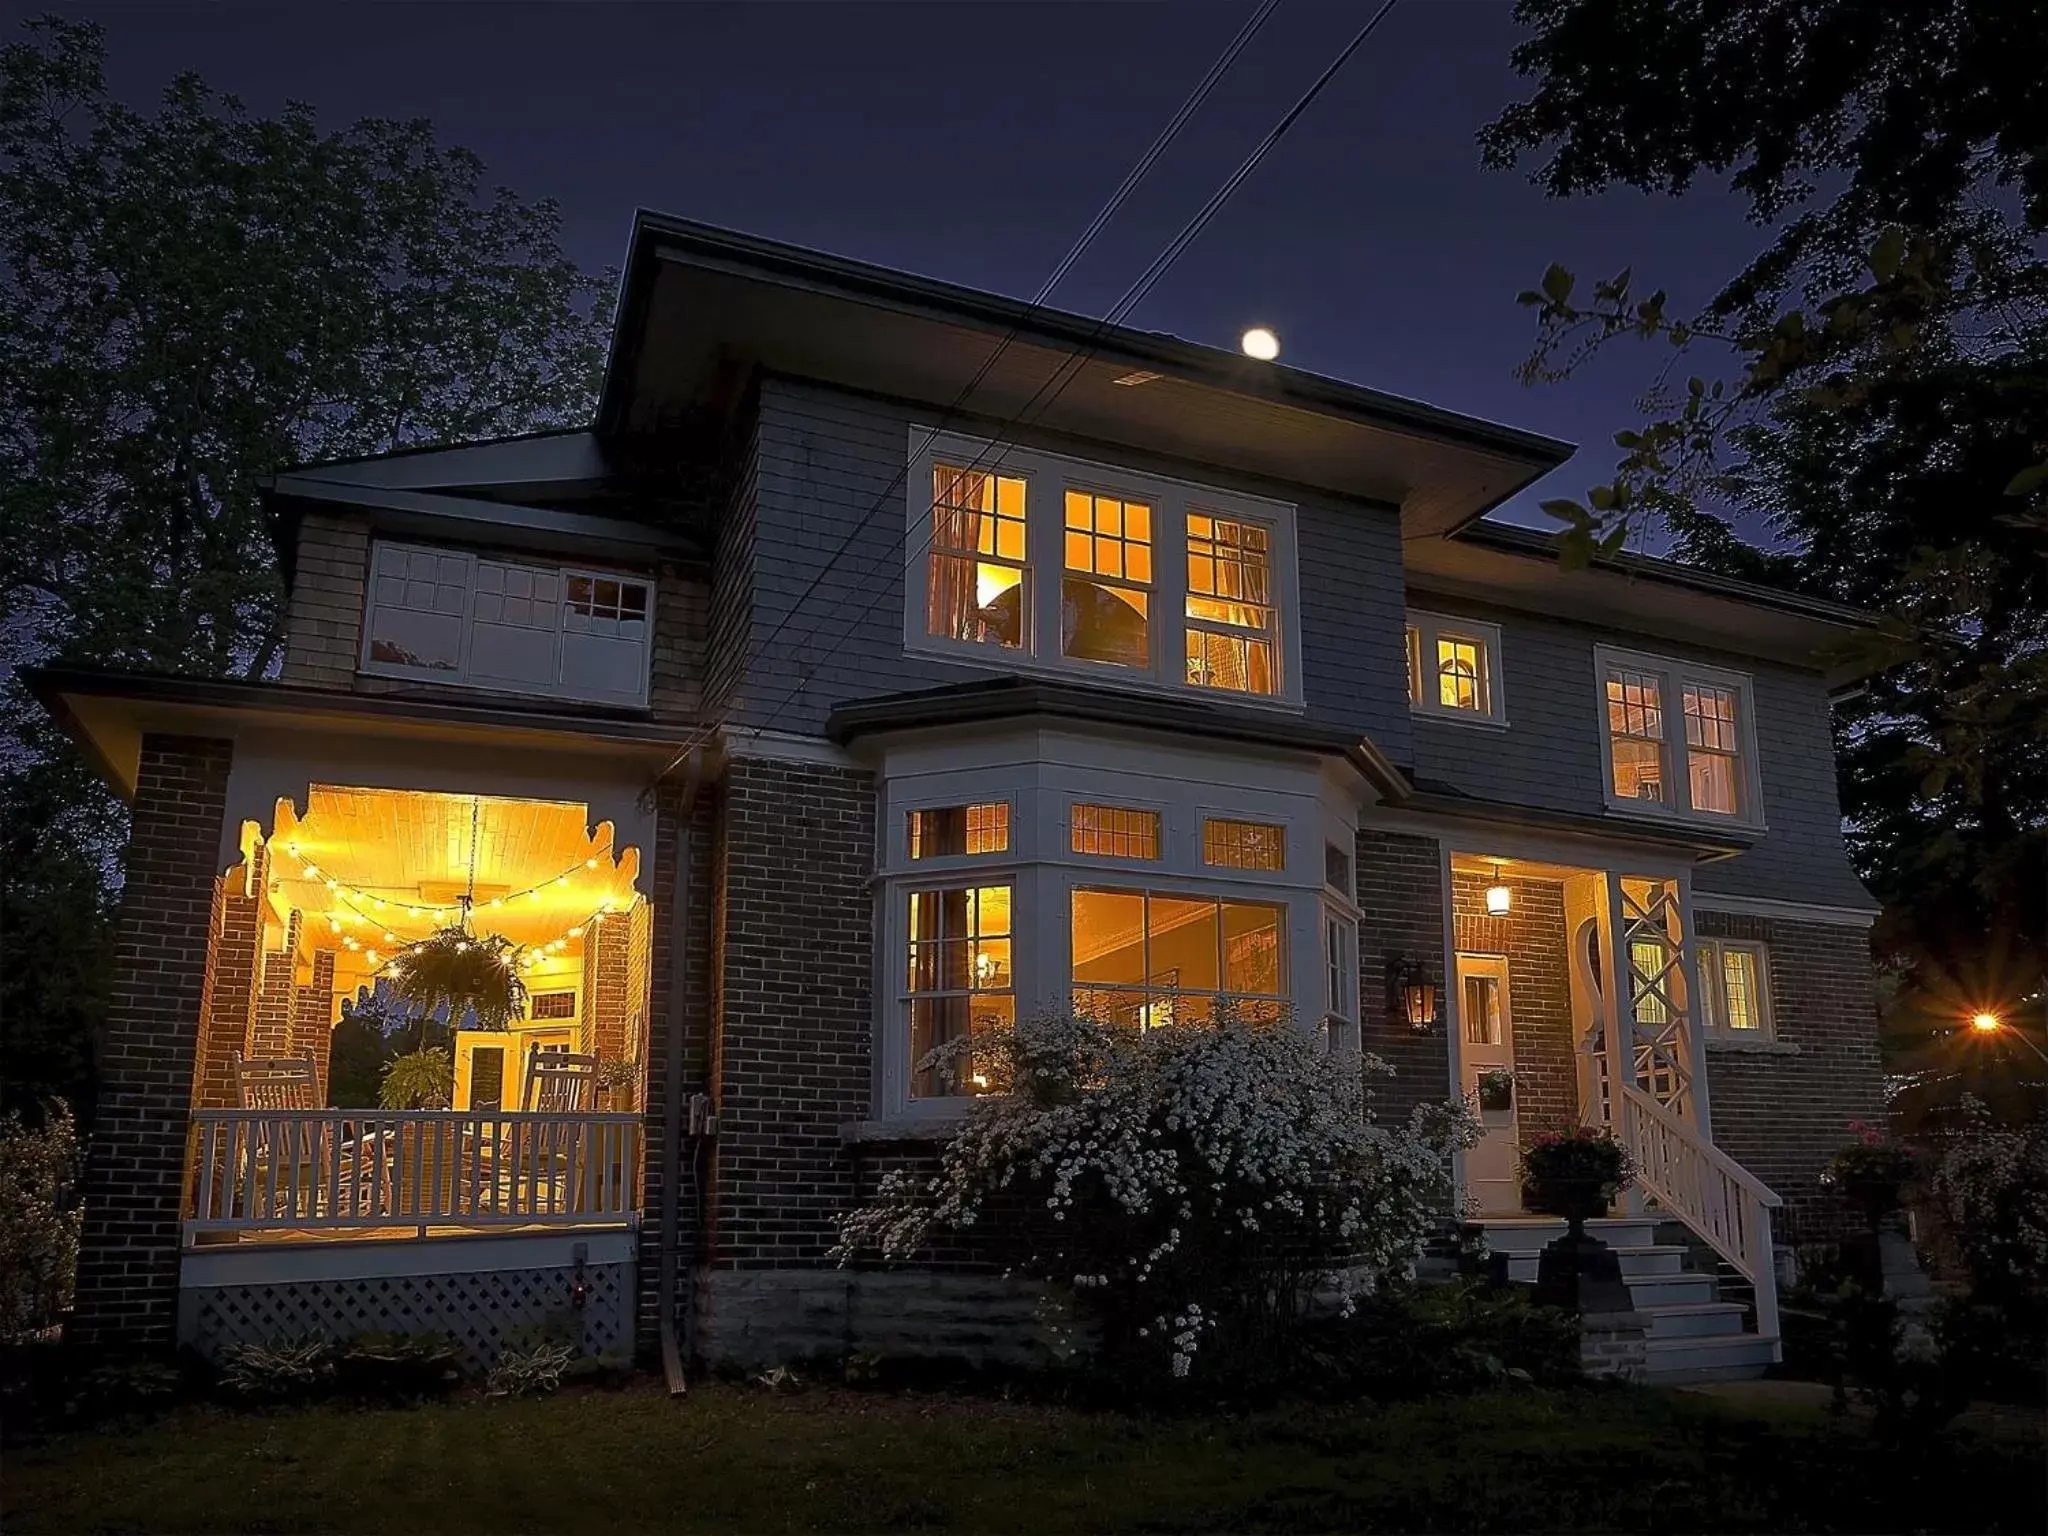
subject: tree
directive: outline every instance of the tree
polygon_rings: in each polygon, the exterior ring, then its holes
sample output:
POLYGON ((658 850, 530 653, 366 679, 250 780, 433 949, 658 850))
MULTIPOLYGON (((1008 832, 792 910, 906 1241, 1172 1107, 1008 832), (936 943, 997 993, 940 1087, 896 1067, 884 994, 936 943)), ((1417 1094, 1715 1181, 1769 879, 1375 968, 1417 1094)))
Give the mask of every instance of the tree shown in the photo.
POLYGON ((1678 558, 1860 604, 1885 616, 1867 690, 1838 713, 1843 801, 1856 866, 1886 907, 1878 942, 1903 973, 1902 1006, 1952 1017, 1996 999, 2018 999, 2041 973, 2048 865, 2048 410, 2048 109, 2037 62, 2048 53, 2048 11, 1998 0, 1753 0, 1520 0, 1517 16, 1533 29, 1513 60, 1535 87, 1480 135, 1486 161, 1505 168, 1540 155, 1533 179, 1557 197, 1622 186, 1680 196, 1703 177, 1725 177, 1766 235, 1760 252, 1695 314, 1673 315, 1664 292, 1642 293, 1626 270, 1582 295, 1572 274, 1554 265, 1522 300, 1538 313, 1538 339, 1525 378, 1562 378, 1600 350, 1634 338, 1665 350, 1644 394, 1644 425, 1619 435, 1613 478, 1547 508, 1566 523, 1563 558, 1580 562, 1654 524, 1672 536, 1678 558))
MULTIPOLYGON (((153 114, 135 111, 107 95, 99 27, 48 16, 0 51, 0 379, 0 637, 10 668, 41 661, 259 678, 275 668, 283 644, 280 571, 259 491, 262 478, 290 464, 583 423, 592 408, 608 323, 599 283, 562 254, 556 205, 486 188, 479 158, 438 143, 429 123, 368 120, 325 133, 304 104, 263 119, 189 74, 171 81, 153 114)), ((10 869, 8 949, 33 937, 64 979, 103 971, 107 904, 78 894, 108 887, 124 830, 119 808, 67 754, 15 683, 6 692, 4 842, 10 869), (17 925, 16 910, 43 912, 55 929, 17 925)), ((4 964, 8 1031, 71 1032, 97 1005, 13 959, 4 964)))

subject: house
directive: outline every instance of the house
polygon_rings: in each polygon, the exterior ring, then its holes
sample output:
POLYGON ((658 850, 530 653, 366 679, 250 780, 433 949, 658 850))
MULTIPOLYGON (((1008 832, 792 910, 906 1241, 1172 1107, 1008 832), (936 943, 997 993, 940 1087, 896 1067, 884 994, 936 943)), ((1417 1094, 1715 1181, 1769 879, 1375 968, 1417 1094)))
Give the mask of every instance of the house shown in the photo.
POLYGON ((134 807, 99 1118, 93 1137, 74 1332, 87 1341, 219 1343, 320 1330, 443 1328, 486 1357, 515 1325, 574 1311, 592 1348, 673 1345, 715 1359, 766 1359, 833 1347, 999 1349, 1023 1314, 1007 1281, 961 1263, 869 1274, 830 1265, 834 1223, 889 1168, 930 1156, 978 1084, 919 1064, 931 1046, 1019 1010, 1075 1005, 1137 1027, 1203 1017, 1226 993, 1398 1068, 1380 1111, 1513 1080, 1458 1174, 1465 1202, 1524 1273, 1544 1230, 1519 1211, 1517 1143, 1584 1122, 1613 1126, 1647 1169, 1613 1228, 1669 1374, 1758 1365, 1774 1356, 1776 1255, 1828 1230, 1819 1170, 1851 1119, 1880 1107, 1867 897, 1844 854, 1830 738, 1830 692, 1854 680, 1833 661, 1870 621, 1847 608, 1629 555, 1566 572, 1546 540, 1483 515, 1566 459, 1568 445, 1303 372, 674 219, 637 220, 600 408, 591 429, 286 470, 269 487, 290 594, 282 675, 262 682, 41 672, 34 688, 134 807), (453 1104, 410 1112, 331 1102, 327 1046, 344 1001, 373 993, 403 947, 449 926, 510 941, 531 1002, 509 1030, 456 1029, 453 1104))

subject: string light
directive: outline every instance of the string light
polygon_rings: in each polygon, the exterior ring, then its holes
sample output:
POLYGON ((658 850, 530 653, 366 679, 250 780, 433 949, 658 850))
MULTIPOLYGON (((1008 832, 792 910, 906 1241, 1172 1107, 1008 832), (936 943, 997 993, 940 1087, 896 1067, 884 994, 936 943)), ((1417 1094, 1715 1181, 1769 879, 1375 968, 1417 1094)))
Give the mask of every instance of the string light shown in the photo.
MULTIPOLYGON (((307 879, 320 880, 329 893, 361 917, 361 907, 381 914, 389 905, 385 899, 324 874, 319 865, 302 854, 296 841, 284 844, 283 851, 300 862, 300 873, 307 879)), ((600 866, 600 856, 593 855, 563 871, 528 888, 491 897, 484 905, 497 910, 522 897, 538 901, 544 892, 569 886, 571 876, 580 869, 595 870, 600 866)), ((405 904, 402 909, 408 918, 440 921, 461 916, 464 907, 459 902, 452 904, 405 904)), ((607 844, 601 853, 612 853, 612 845, 607 844)))

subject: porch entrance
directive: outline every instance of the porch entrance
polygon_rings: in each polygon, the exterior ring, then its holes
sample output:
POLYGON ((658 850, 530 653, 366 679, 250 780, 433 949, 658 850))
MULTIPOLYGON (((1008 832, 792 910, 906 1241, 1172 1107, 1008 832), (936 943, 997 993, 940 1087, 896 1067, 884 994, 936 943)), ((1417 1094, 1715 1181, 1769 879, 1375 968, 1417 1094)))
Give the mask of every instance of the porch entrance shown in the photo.
POLYGON ((1484 1130, 1482 1140, 1465 1154, 1467 1188, 1481 1215, 1511 1214, 1521 1211, 1518 1118, 1512 1086, 1503 1095, 1483 1081, 1491 1074, 1512 1076, 1515 1058, 1514 1027, 1507 959, 1503 956, 1461 953, 1456 957, 1461 1023, 1461 1093, 1477 1105, 1484 1130))

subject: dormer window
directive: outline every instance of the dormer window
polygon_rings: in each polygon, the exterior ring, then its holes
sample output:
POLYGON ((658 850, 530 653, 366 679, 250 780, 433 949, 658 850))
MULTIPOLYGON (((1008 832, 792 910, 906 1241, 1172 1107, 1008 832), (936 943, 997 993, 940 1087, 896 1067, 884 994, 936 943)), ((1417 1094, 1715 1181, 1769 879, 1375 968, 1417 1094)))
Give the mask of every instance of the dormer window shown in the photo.
POLYGON ((1063 673, 1121 685, 1299 704, 1299 643, 1294 609, 1293 507, 1051 454, 913 430, 906 648, 1009 669, 1063 673))
POLYGON ((1409 698, 1414 711, 1453 720, 1505 724, 1499 677, 1502 633, 1497 625, 1461 617, 1412 611, 1407 615, 1406 648, 1409 698))

